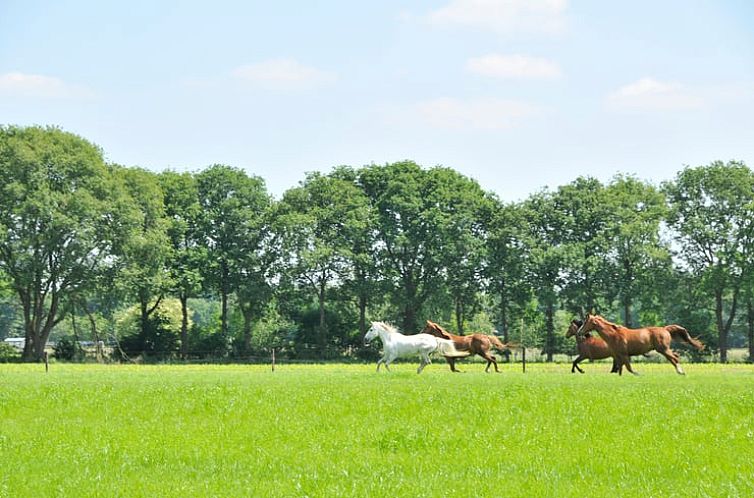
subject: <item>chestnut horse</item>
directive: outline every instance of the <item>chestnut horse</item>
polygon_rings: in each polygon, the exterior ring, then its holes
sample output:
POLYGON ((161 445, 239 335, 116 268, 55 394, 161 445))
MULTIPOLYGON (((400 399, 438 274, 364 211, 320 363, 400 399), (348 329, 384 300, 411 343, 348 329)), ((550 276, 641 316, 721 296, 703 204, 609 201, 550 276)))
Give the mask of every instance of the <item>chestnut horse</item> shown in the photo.
MULTIPOLYGON (((588 332, 583 335, 577 335, 578 330, 584 323, 580 320, 573 319, 566 334, 566 338, 575 336, 577 343, 577 350, 579 354, 572 364, 572 374, 577 370, 582 374, 585 372, 577 365, 582 361, 586 359, 593 360, 603 359, 612 357, 612 353, 606 342, 599 337, 594 337, 588 332)), ((610 373, 617 373, 619 369, 614 358, 612 368, 610 373)))
MULTIPOLYGON (((478 333, 462 336, 452 334, 438 324, 428 320, 422 333, 430 334, 440 338, 452 340, 457 350, 466 352, 470 355, 476 354, 487 360, 487 365, 484 372, 489 372, 490 365, 494 365, 495 371, 499 373, 498 365, 494 356, 490 353, 490 349, 494 348, 500 351, 506 350, 509 346, 503 343, 495 336, 478 333)), ((455 357, 445 356, 446 360, 450 366, 452 372, 461 372, 455 368, 455 357)))
POLYGON ((577 333, 581 336, 590 331, 597 331, 600 336, 608 345, 612 352, 613 356, 618 363, 618 373, 622 376, 622 369, 624 365, 630 373, 638 375, 632 368, 630 364, 630 356, 641 354, 654 350, 664 356, 674 367, 678 374, 686 375, 679 364, 679 356, 670 349, 671 339, 680 339, 700 351, 705 347, 701 342, 691 337, 686 329, 678 325, 671 325, 660 327, 648 327, 636 329, 630 329, 610 322, 598 315, 588 315, 577 333))

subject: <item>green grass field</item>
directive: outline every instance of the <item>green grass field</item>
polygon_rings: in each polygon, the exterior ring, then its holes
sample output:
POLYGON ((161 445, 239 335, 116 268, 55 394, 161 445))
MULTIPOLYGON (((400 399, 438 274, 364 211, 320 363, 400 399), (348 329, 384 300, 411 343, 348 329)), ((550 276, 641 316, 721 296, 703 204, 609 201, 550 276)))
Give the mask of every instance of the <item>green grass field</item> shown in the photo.
POLYGON ((586 375, 570 374, 570 365, 533 365, 522 375, 519 365, 505 365, 501 374, 483 374, 483 364, 463 364, 464 374, 451 374, 441 361, 436 361, 417 377, 414 364, 395 364, 392 373, 375 373, 373 365, 279 366, 274 374, 266 366, 110 366, 53 364, 47 375, 39 365, 0 365, 0 497, 81 496, 360 496, 634 496, 754 496, 754 367, 686 364, 687 377, 677 376, 670 365, 640 364, 641 377, 607 375, 608 365, 584 363, 586 375))

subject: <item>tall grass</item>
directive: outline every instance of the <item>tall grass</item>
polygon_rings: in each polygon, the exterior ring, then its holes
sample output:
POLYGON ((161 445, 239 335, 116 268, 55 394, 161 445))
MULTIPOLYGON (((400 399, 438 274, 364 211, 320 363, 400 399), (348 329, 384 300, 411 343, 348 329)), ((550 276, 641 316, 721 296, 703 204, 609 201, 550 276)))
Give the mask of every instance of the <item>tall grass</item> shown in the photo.
POLYGON ((395 365, 392 373, 375 374, 373 365, 281 366, 273 373, 263 366, 128 366, 54 365, 46 375, 39 365, 0 365, 0 496, 604 496, 620 494, 639 496, 754 496, 754 368, 745 366, 685 365, 688 377, 677 376, 670 365, 641 365, 642 377, 607 375, 608 365, 585 365, 586 375, 570 375, 570 365, 532 365, 524 375, 517 366, 504 365, 502 374, 483 374, 481 365, 467 365, 465 374, 452 374, 438 361, 416 376, 414 364, 395 365))

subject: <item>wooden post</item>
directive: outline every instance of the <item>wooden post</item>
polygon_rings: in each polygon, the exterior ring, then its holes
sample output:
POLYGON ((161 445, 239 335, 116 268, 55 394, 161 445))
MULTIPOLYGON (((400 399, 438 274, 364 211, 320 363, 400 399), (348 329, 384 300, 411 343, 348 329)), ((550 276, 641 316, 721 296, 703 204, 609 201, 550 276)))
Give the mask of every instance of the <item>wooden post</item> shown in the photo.
POLYGON ((524 321, 522 317, 521 322, 521 335, 522 357, 522 370, 524 374, 526 371, 526 349, 525 342, 524 325, 524 321))
POLYGON ((48 357, 48 353, 49 352, 45 351, 43 353, 43 358, 45 366, 45 372, 48 373, 49 369, 48 357))
POLYGON ((275 348, 272 348, 272 372, 276 371, 275 370, 275 348))

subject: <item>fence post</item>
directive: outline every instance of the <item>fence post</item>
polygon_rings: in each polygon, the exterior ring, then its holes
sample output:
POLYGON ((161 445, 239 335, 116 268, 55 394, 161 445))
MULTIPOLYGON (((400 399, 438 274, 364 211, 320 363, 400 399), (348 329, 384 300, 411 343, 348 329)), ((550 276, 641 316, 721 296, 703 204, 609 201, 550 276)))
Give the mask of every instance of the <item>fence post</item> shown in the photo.
POLYGON ((524 321, 522 317, 521 322, 521 335, 522 357, 522 368, 524 374, 526 371, 526 351, 525 340, 524 325, 524 321))
POLYGON ((45 372, 48 373, 49 369, 48 357, 48 353, 49 352, 45 351, 43 353, 43 358, 45 366, 45 372))
POLYGON ((273 346, 272 351, 272 372, 276 371, 275 370, 275 349, 273 346))

